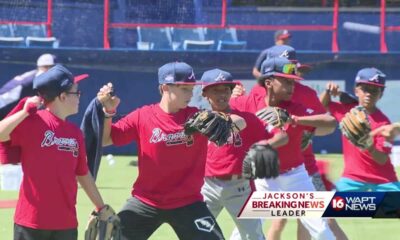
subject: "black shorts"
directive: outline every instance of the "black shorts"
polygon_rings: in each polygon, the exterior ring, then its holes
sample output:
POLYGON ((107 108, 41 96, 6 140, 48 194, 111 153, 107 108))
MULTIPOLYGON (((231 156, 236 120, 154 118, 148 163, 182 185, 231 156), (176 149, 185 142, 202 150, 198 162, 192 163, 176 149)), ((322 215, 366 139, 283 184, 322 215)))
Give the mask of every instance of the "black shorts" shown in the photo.
POLYGON ((124 210, 118 214, 121 219, 122 240, 141 240, 147 239, 164 223, 168 223, 173 229, 179 238, 183 240, 219 240, 224 239, 222 232, 215 219, 208 209, 204 202, 198 202, 182 207, 168 210, 160 209, 148 205, 133 197, 127 201, 124 210))
POLYGON ((76 228, 72 229, 60 230, 47 230, 35 229, 23 226, 16 224, 14 224, 14 240, 77 240, 78 233, 76 228))

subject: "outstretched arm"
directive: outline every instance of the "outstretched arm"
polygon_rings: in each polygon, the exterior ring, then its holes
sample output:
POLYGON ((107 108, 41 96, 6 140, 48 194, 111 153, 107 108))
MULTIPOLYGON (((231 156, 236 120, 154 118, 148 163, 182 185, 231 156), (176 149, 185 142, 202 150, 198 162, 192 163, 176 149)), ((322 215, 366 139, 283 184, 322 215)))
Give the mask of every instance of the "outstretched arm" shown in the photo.
POLYGON ((334 117, 331 116, 326 114, 317 114, 319 115, 305 116, 291 116, 292 120, 292 124, 296 124, 301 125, 313 127, 315 128, 315 135, 318 136, 324 136, 333 133, 336 127, 337 123, 334 117))

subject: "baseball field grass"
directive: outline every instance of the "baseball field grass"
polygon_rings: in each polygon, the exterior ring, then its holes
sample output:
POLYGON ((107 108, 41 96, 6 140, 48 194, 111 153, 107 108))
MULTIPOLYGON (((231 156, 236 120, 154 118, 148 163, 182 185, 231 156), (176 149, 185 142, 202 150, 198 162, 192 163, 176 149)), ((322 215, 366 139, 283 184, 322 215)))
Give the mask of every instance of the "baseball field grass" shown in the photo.
MULTIPOLYGON (((132 184, 137 175, 137 168, 128 164, 136 159, 136 157, 128 156, 119 156, 115 158, 115 165, 108 165, 104 157, 98 177, 97 184, 106 202, 118 210, 129 196, 132 184)), ((374 240, 379 239, 392 240, 399 239, 400 233, 400 223, 399 219, 378 219, 342 218, 337 220, 342 228, 351 240, 374 240)), ((83 239, 84 231, 87 219, 93 207, 89 200, 82 190, 83 189, 79 189, 77 206, 79 225, 79 239, 83 239)), ((13 227, 13 220, 14 208, 0 208, 0 240, 8 240, 12 239, 13 227)), ((339 178, 343 167, 342 155, 330 154, 328 155, 318 155, 316 159, 322 159, 330 162, 330 178, 335 181, 339 178)), ((150 240, 171 240, 178 239, 170 227, 164 224, 151 236, 150 240)), ((217 219, 223 231, 226 238, 228 239, 234 226, 233 222, 227 213, 224 210, 217 219)), ((290 220, 283 232, 282 239, 287 240, 296 239, 296 220, 290 220)), ((18 195, 17 191, 0 191, 0 200, 6 200, 17 199, 18 195)), ((271 221, 266 220, 264 230, 267 231, 271 221)), ((400 168, 396 169, 399 177, 400 168)))

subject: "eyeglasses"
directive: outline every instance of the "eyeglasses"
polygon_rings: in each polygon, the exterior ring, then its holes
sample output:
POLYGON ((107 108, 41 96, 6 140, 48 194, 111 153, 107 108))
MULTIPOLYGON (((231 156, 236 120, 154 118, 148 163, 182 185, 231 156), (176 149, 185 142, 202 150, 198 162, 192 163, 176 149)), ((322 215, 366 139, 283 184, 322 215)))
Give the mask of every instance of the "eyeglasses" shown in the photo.
POLYGON ((66 94, 78 95, 76 96, 80 97, 81 96, 81 92, 82 91, 78 90, 75 92, 66 92, 66 94))
POLYGON ((283 65, 282 69, 282 73, 287 74, 291 74, 296 75, 297 71, 297 67, 296 64, 290 63, 286 63, 288 64, 283 65))

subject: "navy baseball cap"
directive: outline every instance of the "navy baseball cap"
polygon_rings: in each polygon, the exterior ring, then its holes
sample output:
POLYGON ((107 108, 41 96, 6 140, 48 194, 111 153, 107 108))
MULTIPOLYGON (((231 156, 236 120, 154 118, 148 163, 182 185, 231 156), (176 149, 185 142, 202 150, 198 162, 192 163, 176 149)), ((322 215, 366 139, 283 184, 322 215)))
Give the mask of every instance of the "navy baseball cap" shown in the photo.
POLYGON ((362 83, 373 85, 380 87, 385 87, 385 85, 386 75, 382 72, 379 70, 375 68, 364 68, 360 70, 359 70, 356 76, 355 80, 355 84, 362 83))
POLYGON ((61 65, 56 65, 51 68, 46 72, 36 77, 33 81, 33 89, 37 90, 41 93, 47 94, 51 94, 56 96, 69 89, 73 84, 85 79, 90 75, 86 74, 75 76, 71 73, 68 69, 61 65))
POLYGON ((283 77, 285 78, 297 80, 301 80, 304 79, 296 75, 297 71, 297 65, 286 58, 282 57, 276 57, 274 58, 270 58, 265 60, 262 64, 261 69, 261 74, 262 72, 261 78, 267 78, 273 76, 283 77))
POLYGON ((293 47, 286 45, 276 45, 268 49, 267 56, 267 58, 282 57, 286 58, 292 61, 297 62, 296 53, 295 49, 293 47))
POLYGON ((159 84, 200 84, 196 82, 196 80, 195 75, 192 67, 189 65, 183 62, 171 62, 173 63, 168 63, 160 67, 158 71, 158 76, 159 84))
POLYGON ((279 57, 283 57, 288 59, 294 63, 296 63, 298 70, 305 71, 309 71, 311 68, 311 66, 306 64, 302 64, 298 62, 296 54, 296 50, 292 47, 287 45, 276 45, 268 49, 267 56, 267 58, 279 57))
POLYGON ((285 29, 283 30, 279 30, 275 32, 274 37, 275 40, 281 40, 289 38, 291 38, 291 35, 289 31, 285 29))
POLYGON ((239 81, 234 81, 232 75, 228 72, 217 68, 204 72, 201 78, 201 81, 203 86, 203 90, 208 87, 216 85, 225 84, 229 85, 233 88, 234 88, 236 84, 240 84, 239 81))

